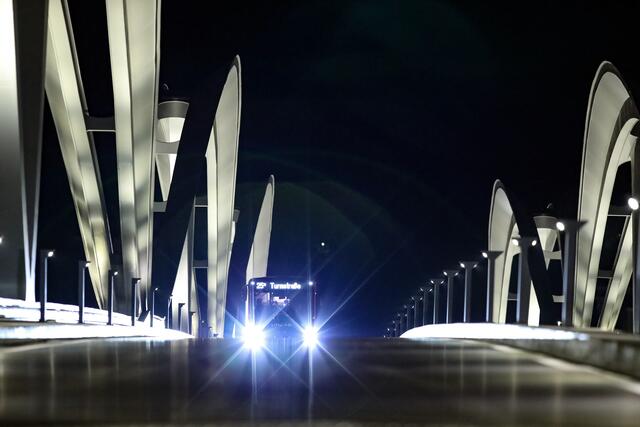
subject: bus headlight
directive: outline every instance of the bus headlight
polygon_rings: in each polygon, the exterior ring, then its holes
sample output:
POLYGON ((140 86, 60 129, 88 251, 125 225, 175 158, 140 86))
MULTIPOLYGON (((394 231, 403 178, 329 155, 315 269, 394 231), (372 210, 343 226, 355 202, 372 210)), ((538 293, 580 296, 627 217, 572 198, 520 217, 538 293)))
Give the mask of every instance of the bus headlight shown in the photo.
POLYGON ((253 324, 249 324, 244 327, 242 338, 245 347, 252 350, 257 350, 263 347, 265 343, 265 334, 262 328, 257 325, 253 324))
POLYGON ((318 333, 315 327, 311 325, 306 327, 305 327, 303 331, 303 342, 305 346, 311 348, 315 347, 318 343, 318 333))

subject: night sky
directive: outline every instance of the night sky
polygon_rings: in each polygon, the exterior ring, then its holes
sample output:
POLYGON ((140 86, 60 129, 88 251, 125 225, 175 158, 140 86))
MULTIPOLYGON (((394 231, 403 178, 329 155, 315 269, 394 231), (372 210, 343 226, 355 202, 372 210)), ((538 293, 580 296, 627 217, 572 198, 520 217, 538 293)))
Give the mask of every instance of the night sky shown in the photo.
MULTIPOLYGON (((528 3, 440 2, 225 2, 200 2, 162 1, 160 81, 168 87, 159 96, 189 98, 213 69, 227 68, 237 53, 242 60, 242 114, 236 200, 240 216, 230 271, 228 311, 236 313, 255 223, 268 175, 275 174, 276 192, 269 272, 273 275, 312 275, 319 283, 321 318, 325 318, 346 302, 326 326, 328 332, 340 335, 381 335, 386 322, 419 286, 462 259, 477 258, 487 244, 487 225, 492 184, 499 177, 533 214, 542 213, 551 202, 558 217, 576 216, 585 117, 590 85, 600 61, 609 60, 619 69, 634 95, 640 94, 637 19, 640 3, 532 2, 528 3), (328 250, 322 251, 319 242, 326 242, 328 250)), ((53 301, 74 303, 75 260, 82 256, 82 244, 50 112, 45 115, 39 246, 56 247, 59 255, 50 268, 54 283, 50 294, 53 301)), ((113 115, 105 10, 101 3, 69 1, 85 90, 92 116, 113 115)), ((114 238, 118 235, 114 136, 100 134, 96 139, 114 238)), ((476 296, 480 306, 484 285, 478 275, 476 296)))

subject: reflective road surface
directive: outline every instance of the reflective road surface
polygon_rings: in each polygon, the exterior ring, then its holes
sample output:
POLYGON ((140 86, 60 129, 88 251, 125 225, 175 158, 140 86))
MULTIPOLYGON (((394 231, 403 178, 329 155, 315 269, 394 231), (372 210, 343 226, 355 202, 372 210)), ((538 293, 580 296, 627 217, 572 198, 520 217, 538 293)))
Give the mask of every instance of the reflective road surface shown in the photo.
POLYGON ((4 348, 0 352, 0 425, 112 424, 145 425, 246 423, 289 421, 307 423, 309 419, 319 423, 415 423, 441 425, 567 425, 585 426, 640 425, 640 387, 632 381, 542 357, 480 343, 448 340, 412 341, 401 339, 338 340, 327 342, 309 354, 305 348, 295 352, 280 349, 264 350, 254 355, 234 340, 202 341, 193 340, 157 341, 142 339, 80 341, 75 343, 4 348))

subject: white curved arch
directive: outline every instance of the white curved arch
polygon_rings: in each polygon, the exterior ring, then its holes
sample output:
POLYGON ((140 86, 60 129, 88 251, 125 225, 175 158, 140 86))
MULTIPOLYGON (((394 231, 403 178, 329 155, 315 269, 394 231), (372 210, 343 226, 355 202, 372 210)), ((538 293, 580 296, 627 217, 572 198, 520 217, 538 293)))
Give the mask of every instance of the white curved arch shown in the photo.
MULTIPOLYGON (((519 235, 519 230, 512 206, 503 185, 500 180, 496 180, 493 188, 489 223, 488 250, 502 252, 495 260, 494 269, 495 273, 493 285, 493 316, 491 321, 495 323, 506 323, 509 287, 512 271, 513 258, 520 252, 520 248, 512 244, 512 239, 519 235)), ((548 265, 552 257, 552 251, 558 234, 548 224, 556 224, 553 218, 544 216, 534 218, 546 266, 548 265)), ((540 321, 540 309, 535 289, 532 281, 531 288, 528 324, 538 326, 540 321)))
MULTIPOLYGON (((581 174, 581 182, 577 219, 587 222, 579 231, 577 239, 577 259, 574 313, 574 324, 578 327, 587 327, 591 325, 595 292, 603 240, 611 198, 617 170, 620 165, 630 161, 636 138, 630 132, 638 121, 638 114, 634 103, 624 83, 613 65, 604 61, 599 67, 592 85, 586 119, 581 174)), ((632 258, 632 250, 622 250, 617 260, 602 319, 607 328, 613 328, 614 323, 613 314, 618 312, 630 277, 632 258)))
POLYGON ((517 253, 517 247, 511 244, 511 239, 518 234, 518 229, 510 202, 500 180, 496 180, 493 187, 489 223, 488 239, 490 251, 498 251, 502 253, 495 259, 494 269, 493 296, 493 317, 491 321, 497 323, 505 323, 506 319, 512 260, 517 253))
POLYGON ((267 277, 268 258, 272 225, 275 183, 274 176, 271 175, 267 184, 256 227, 246 270, 246 284, 252 279, 258 277, 267 277))
POLYGON ((227 77, 217 108, 215 120, 206 154, 207 165, 208 229, 208 324, 219 337, 223 336, 225 315, 228 273, 232 243, 233 231, 234 204, 241 108, 241 73, 240 58, 236 56, 227 77))

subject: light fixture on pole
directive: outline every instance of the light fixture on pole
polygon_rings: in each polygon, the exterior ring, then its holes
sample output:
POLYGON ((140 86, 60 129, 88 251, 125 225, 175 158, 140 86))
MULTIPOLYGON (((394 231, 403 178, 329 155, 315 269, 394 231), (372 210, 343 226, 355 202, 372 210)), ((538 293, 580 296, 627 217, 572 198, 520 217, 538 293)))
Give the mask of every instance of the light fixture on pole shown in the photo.
POLYGON ((405 331, 407 331, 411 329, 410 324, 410 305, 403 305, 404 310, 405 308, 406 326, 405 331))
POLYGON ((562 255, 563 295, 562 318, 562 325, 566 327, 573 327, 573 316, 574 298, 576 274, 576 264, 577 234, 579 230, 585 223, 584 221, 578 221, 571 219, 564 219, 557 222, 556 226, 557 230, 564 233, 564 252, 562 255))
POLYGON ((477 261, 461 261, 459 264, 465 271, 464 303, 463 322, 467 323, 471 321, 471 303, 472 281, 472 277, 473 271, 477 265, 477 261))
POLYGON ((150 327, 154 326, 155 306, 155 302, 157 291, 158 293, 158 289, 157 287, 152 290, 151 300, 150 327))
POLYGON ((419 315, 418 317, 419 310, 418 312, 419 306, 419 302, 421 299, 420 295, 419 295, 415 297, 412 297, 414 301, 413 320, 413 327, 415 328, 419 326, 419 315))
POLYGON ((167 312, 165 320, 166 322, 166 326, 165 324, 166 329, 173 329, 172 314, 172 303, 173 295, 169 295, 167 303, 167 312))
POLYGON ((518 264, 517 300, 516 318, 516 322, 520 324, 528 324, 529 310, 531 287, 531 280, 528 261, 529 251, 530 248, 536 246, 537 241, 534 237, 522 236, 520 237, 512 238, 512 243, 516 246, 520 247, 520 254, 518 264))
POLYGON ((430 282, 433 286, 433 324, 438 324, 440 321, 440 302, 439 298, 440 292, 440 287, 445 281, 441 278, 430 279, 430 282))
POLYGON ((182 311, 185 304, 184 302, 180 302, 179 304, 178 302, 178 329, 181 333, 182 331, 182 311))
POLYGON ((107 324, 112 326, 113 322, 114 298, 115 283, 115 279, 118 275, 118 271, 114 269, 109 270, 108 297, 107 305, 108 313, 108 319, 107 324))
POLYGON ((48 278, 48 259, 54 256, 54 251, 52 250, 45 249, 40 251, 40 276, 39 287, 40 309, 40 322, 46 322, 46 304, 47 300, 48 278))
POLYGON ((495 270, 495 260, 503 253, 500 251, 491 251, 487 250, 481 252, 482 256, 487 260, 487 287, 486 310, 486 322, 493 322, 493 308, 494 292, 495 270))
POLYGON ((455 278, 458 274, 458 270, 450 269, 448 270, 444 270, 444 274, 447 278, 447 304, 446 319, 446 323, 453 323, 453 287, 455 278))
POLYGON ((402 314, 400 312, 396 314, 397 320, 397 336, 399 337, 402 335, 403 331, 402 324, 403 324, 402 320, 403 320, 402 314))
POLYGON ((82 324, 84 321, 85 293, 85 283, 86 271, 90 265, 89 261, 80 260, 78 263, 78 323, 82 324))
POLYGON ((137 311, 137 297, 136 299, 137 291, 137 285, 140 283, 141 279, 139 278, 132 278, 131 281, 131 326, 135 326, 137 311))
POLYGON ((427 325, 428 294, 431 288, 429 286, 425 286, 419 289, 422 293, 422 302, 423 300, 422 309, 422 325, 427 325))

